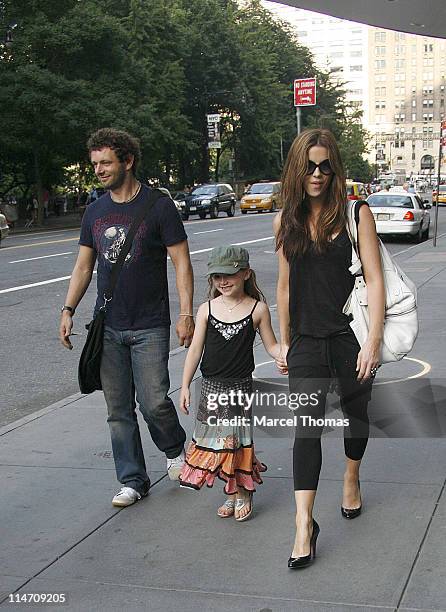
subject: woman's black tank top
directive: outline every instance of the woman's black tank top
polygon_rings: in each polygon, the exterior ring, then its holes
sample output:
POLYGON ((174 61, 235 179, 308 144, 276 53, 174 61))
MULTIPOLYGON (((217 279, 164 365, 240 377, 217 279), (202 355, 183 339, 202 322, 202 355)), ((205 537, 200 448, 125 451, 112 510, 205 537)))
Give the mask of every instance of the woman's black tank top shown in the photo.
POLYGON ((289 284, 289 308, 291 335, 306 335, 322 338, 329 336, 349 328, 349 318, 342 312, 344 305, 354 286, 354 278, 348 269, 351 265, 352 249, 351 242, 345 227, 329 245, 324 253, 317 254, 312 245, 303 256, 294 256, 290 263, 289 284))
POLYGON ((211 314, 211 305, 208 301, 209 311, 205 341, 205 346, 200 368, 203 377, 230 378, 238 379, 250 376, 255 369, 253 347, 256 331, 254 327, 252 315, 258 302, 256 301, 249 315, 238 321, 229 323, 218 320, 211 314))

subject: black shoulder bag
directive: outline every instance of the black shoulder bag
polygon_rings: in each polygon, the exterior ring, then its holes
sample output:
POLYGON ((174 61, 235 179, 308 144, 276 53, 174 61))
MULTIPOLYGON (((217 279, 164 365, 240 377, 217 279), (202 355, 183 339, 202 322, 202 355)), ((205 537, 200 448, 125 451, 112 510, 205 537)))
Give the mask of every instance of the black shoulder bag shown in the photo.
POLYGON ((130 228, 115 264, 112 270, 108 287, 104 295, 104 303, 98 311, 95 317, 87 326, 88 332, 85 344, 81 354, 78 369, 78 380, 81 393, 88 394, 98 390, 102 390, 102 386, 100 376, 100 369, 103 347, 104 328, 107 303, 111 301, 118 277, 122 269, 125 260, 130 250, 134 238, 143 220, 148 214, 158 199, 166 195, 155 189, 150 194, 147 204, 140 212, 134 220, 130 228))

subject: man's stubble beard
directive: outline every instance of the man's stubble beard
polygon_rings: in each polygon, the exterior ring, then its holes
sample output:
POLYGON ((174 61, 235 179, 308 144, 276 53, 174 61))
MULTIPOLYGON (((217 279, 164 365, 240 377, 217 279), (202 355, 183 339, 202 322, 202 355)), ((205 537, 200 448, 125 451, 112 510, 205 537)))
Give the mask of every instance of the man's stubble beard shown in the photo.
POLYGON ((126 171, 124 167, 124 163, 120 167, 119 172, 116 178, 111 185, 107 186, 109 191, 114 191, 122 187, 125 181, 126 177, 126 171))

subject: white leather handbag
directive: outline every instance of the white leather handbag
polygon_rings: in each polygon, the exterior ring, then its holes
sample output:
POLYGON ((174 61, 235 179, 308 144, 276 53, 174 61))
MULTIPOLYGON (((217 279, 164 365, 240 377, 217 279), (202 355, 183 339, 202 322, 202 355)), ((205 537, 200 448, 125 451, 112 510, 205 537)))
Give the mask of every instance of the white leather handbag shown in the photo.
MULTIPOLYGON (((378 238, 386 293, 384 329, 380 360, 380 364, 400 360, 412 350, 418 333, 417 296, 416 286, 407 276, 393 259, 382 242, 378 238)), ((369 322, 367 295, 367 288, 362 271, 362 265, 359 257, 358 242, 358 230, 355 215, 356 206, 360 202, 348 202, 348 230, 352 244, 352 264, 349 270, 355 277, 354 287, 343 309, 344 314, 352 316, 350 326, 362 348, 368 334, 369 322)))

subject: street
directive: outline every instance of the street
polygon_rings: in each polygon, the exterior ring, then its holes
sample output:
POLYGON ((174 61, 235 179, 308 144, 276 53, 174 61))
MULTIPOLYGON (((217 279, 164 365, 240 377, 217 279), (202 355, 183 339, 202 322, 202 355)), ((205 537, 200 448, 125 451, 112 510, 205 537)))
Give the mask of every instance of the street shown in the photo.
MULTIPOLYGON (((86 335, 85 324, 90 320, 95 299, 96 283, 95 276, 75 315, 74 324, 73 348, 71 352, 63 349, 58 339, 59 310, 64 301, 70 274, 77 255, 79 230, 54 230, 24 235, 10 236, 0 251, 1 270, 0 287, 0 303, 3 314, 2 338, 3 342, 2 377, 3 382, 0 415, 0 427, 77 392, 77 363, 86 335)), ((233 219, 221 214, 216 220, 191 220, 185 223, 195 274, 195 308, 206 299, 207 281, 205 276, 208 252, 212 247, 225 244, 242 244, 250 251, 252 267, 257 273, 260 286, 271 306, 275 304, 276 263, 272 229, 273 214, 250 214, 242 216, 238 213, 233 219)), ((439 270, 428 263, 405 264, 408 257, 425 250, 428 243, 416 245, 405 239, 386 240, 387 247, 406 271, 421 287, 420 296, 423 297, 422 286, 439 270)), ((169 279, 172 320, 175 324, 178 309, 173 268, 169 263, 169 279)), ((446 234, 446 207, 439 207, 438 237, 446 234)), ((171 351, 178 347, 173 323, 171 330, 171 351)), ((435 207, 431 211, 431 235, 432 237, 435 207)), ((444 239, 439 239, 438 250, 442 250, 444 239)))

